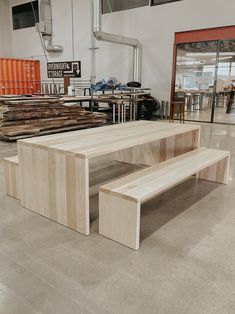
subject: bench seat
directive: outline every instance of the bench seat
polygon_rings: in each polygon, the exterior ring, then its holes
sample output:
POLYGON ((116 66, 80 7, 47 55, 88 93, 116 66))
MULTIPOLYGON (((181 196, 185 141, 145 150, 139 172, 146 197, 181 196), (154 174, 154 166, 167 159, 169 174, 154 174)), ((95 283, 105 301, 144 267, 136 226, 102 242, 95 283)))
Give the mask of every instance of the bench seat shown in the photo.
POLYGON ((14 157, 5 158, 3 159, 3 163, 5 178, 6 194, 10 196, 19 200, 21 199, 21 189, 20 184, 19 165, 18 156, 12 156, 14 157))
POLYGON ((184 181, 191 176, 196 174, 197 178, 224 184, 228 184, 228 179, 230 159, 230 152, 204 148, 200 148, 153 166, 144 169, 100 187, 99 192, 99 232, 100 234, 136 250, 139 248, 140 225, 140 205, 145 202, 184 181))

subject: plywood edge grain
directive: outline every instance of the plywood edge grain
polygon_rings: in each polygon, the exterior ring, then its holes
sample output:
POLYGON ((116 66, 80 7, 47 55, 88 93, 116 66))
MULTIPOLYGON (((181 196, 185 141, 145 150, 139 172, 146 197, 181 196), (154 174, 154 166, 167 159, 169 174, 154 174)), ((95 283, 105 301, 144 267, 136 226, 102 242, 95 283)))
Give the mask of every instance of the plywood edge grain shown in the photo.
POLYGON ((100 187, 99 190, 99 192, 107 193, 108 194, 119 197, 125 200, 131 201, 137 203, 140 201, 136 198, 126 195, 125 194, 110 190, 104 187, 100 187))

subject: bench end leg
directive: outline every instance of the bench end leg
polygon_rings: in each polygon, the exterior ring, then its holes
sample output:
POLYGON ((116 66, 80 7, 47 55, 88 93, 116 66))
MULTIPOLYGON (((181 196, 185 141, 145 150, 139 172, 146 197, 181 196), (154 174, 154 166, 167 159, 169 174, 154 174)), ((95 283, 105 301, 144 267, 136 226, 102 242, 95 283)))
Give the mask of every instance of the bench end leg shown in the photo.
POLYGON ((204 180, 210 181, 223 184, 228 184, 229 175, 230 161, 230 155, 228 155, 228 156, 219 161, 218 162, 203 170, 198 173, 198 178, 204 180))
POLYGON ((18 200, 21 200, 21 186, 20 182, 19 165, 17 164, 12 163, 6 160, 3 160, 4 171, 5 181, 6 194, 9 196, 14 198, 18 200))
POLYGON ((140 226, 140 203, 125 199, 107 192, 99 191, 99 234, 111 239, 135 250, 139 250, 140 226))

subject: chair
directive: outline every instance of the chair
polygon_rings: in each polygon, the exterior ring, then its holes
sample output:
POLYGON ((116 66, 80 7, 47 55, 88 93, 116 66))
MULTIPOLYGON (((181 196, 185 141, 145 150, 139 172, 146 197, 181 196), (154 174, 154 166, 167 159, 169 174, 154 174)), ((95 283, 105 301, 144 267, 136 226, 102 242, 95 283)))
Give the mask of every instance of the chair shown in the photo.
POLYGON ((185 121, 185 93, 183 92, 177 92, 174 97, 173 101, 171 103, 170 109, 170 113, 169 122, 171 122, 173 123, 175 118, 175 114, 178 114, 179 116, 180 123, 184 123, 185 121))

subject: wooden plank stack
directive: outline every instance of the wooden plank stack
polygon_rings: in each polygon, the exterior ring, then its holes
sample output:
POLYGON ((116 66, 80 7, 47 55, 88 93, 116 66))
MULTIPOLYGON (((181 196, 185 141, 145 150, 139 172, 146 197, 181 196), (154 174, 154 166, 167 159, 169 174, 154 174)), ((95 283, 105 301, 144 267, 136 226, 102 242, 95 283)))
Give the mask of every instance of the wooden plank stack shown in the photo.
POLYGON ((0 98, 0 138, 6 140, 15 140, 35 136, 56 133, 64 131, 82 129, 104 125, 107 121, 106 115, 101 113, 94 113, 87 111, 76 105, 72 105, 68 106, 64 104, 64 101, 59 98, 48 98, 40 97, 26 98, 21 97, 17 98, 0 98))

